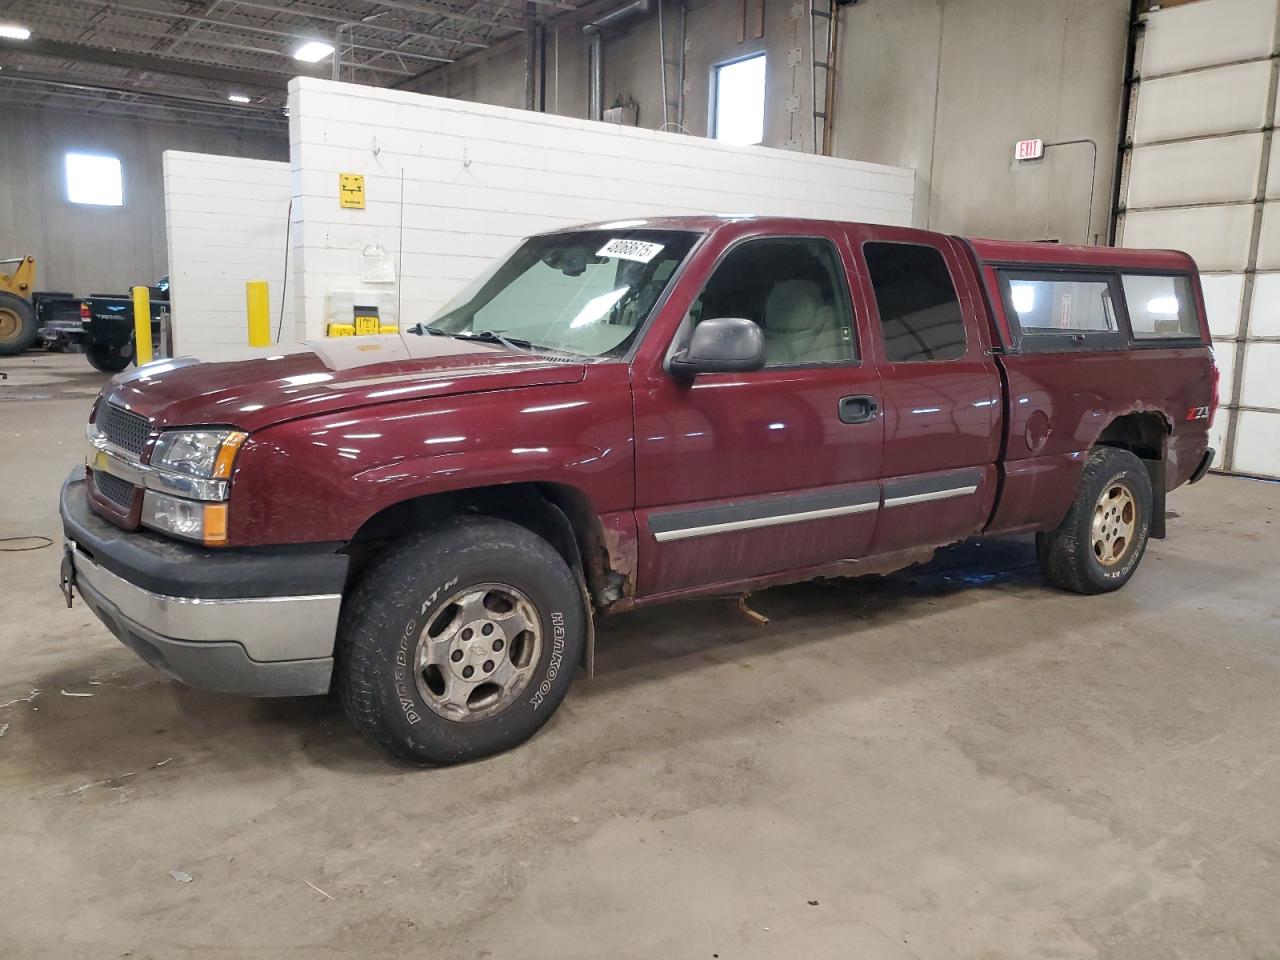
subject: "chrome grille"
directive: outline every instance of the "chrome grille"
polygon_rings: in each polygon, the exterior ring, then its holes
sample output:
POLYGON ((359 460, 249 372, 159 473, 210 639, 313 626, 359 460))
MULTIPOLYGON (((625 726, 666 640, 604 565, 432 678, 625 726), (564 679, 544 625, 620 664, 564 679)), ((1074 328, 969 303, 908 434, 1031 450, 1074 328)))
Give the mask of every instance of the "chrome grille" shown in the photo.
POLYGON ((96 470, 93 475, 94 485, 97 490, 102 496, 121 507, 127 509, 132 507, 135 488, 132 484, 111 474, 96 470))
POLYGON ((128 411, 114 404, 107 404, 100 411, 97 424, 100 431, 114 446, 139 456, 144 452, 150 428, 149 422, 146 418, 128 411))

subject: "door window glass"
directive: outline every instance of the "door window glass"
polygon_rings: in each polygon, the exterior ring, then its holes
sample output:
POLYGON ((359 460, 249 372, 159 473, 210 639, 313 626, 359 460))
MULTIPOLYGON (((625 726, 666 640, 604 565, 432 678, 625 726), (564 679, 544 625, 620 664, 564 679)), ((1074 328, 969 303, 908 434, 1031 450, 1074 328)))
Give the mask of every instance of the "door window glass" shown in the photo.
POLYGON ((864 252, 879 312, 887 359, 891 362, 942 361, 962 358, 966 351, 966 338, 963 317, 954 285, 942 254, 935 248, 918 244, 874 242, 864 244, 864 252))
POLYGON ((841 262, 832 242, 815 238, 771 238, 748 241, 732 249, 713 273, 689 312, 694 323, 716 318, 748 318, 761 327, 766 351, 766 366, 845 362, 855 358, 852 311, 841 262))

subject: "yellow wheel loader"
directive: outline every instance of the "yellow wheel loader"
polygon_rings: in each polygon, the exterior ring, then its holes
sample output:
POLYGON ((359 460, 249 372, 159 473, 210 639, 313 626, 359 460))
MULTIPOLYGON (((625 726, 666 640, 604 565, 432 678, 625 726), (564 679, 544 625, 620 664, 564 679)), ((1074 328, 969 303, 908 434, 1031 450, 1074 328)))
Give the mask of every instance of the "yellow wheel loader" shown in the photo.
POLYGON ((26 350, 35 342, 37 335, 37 316, 31 298, 35 277, 35 259, 30 256, 16 258, 0 259, 0 271, 16 264, 13 273, 0 272, 0 356, 19 354, 26 350))

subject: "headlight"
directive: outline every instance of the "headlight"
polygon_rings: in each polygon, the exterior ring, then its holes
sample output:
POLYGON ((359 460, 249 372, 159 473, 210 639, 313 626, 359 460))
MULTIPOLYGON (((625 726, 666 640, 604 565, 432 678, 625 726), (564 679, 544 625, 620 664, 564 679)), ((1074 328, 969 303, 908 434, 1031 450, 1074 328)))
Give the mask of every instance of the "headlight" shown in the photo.
POLYGON ((162 433, 156 443, 150 460, 152 467, 202 479, 225 479, 229 477, 236 453, 247 437, 244 432, 231 430, 175 430, 162 433))
POLYGON ((225 544, 227 535, 227 505, 223 503, 207 503, 174 497, 148 489, 144 494, 141 518, 143 525, 164 533, 213 546, 225 544))
POLYGON ((237 452, 247 438, 245 432, 225 429, 166 430, 157 440, 152 453, 141 518, 142 524, 157 531, 210 546, 226 544, 228 508, 225 502, 227 485, 237 452))

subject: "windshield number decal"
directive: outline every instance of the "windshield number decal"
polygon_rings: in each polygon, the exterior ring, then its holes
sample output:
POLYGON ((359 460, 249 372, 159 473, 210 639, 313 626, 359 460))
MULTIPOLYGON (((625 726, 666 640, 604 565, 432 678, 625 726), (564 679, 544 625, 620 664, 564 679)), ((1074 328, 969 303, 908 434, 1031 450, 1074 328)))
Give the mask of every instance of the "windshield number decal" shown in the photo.
POLYGON ((601 257, 611 257, 643 263, 648 263, 664 248, 663 244, 654 243, 636 240, 620 239, 612 239, 595 254, 601 257))

